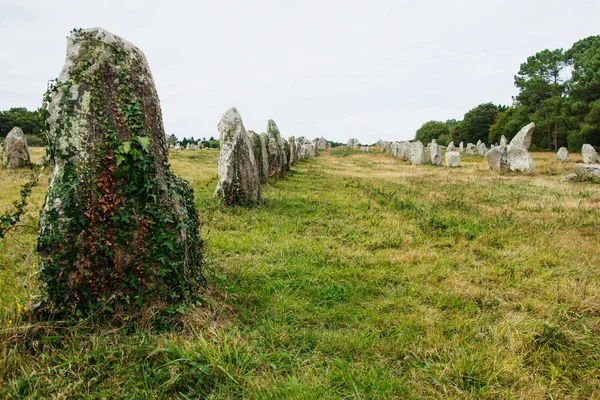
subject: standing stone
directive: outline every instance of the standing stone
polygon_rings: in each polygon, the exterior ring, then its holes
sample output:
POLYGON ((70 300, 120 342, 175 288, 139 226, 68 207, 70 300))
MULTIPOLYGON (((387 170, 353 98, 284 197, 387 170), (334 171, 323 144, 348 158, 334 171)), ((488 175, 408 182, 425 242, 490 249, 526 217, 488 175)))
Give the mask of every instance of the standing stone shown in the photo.
POLYGON ((508 166, 508 162, 507 145, 500 145, 490 150, 485 154, 485 158, 486 158, 491 169, 495 171, 500 171, 505 170, 508 166))
POLYGON ((253 131, 248 131, 248 136, 252 147, 255 163, 259 178, 260 183, 264 184, 268 183, 268 155, 266 146, 265 137, 253 131))
POLYGON ((8 168, 17 168, 31 164, 30 163, 30 156, 26 139, 22 130, 18 127, 14 127, 7 135, 5 141, 3 149, 3 164, 8 168))
POLYGON ((598 155, 594 148, 590 145, 585 143, 582 147, 582 154, 583 162, 588 164, 592 164, 597 162, 598 160, 598 155))
POLYGON ((476 147, 480 147, 478 146, 482 143, 481 140, 478 140, 476 144, 476 147))
POLYGON ((268 143, 269 165, 269 176, 278 179, 285 177, 285 168, 284 163, 285 155, 279 130, 276 124, 273 120, 268 120, 267 134, 269 139, 268 143))
POLYGON ((561 147, 558 151, 556 157, 557 161, 566 161, 570 160, 570 159, 567 148, 565 147, 561 147))
POLYGON ((532 158, 528 152, 529 146, 530 148, 533 133, 535 129, 535 124, 532 122, 521 129, 515 136, 507 147, 508 163, 509 168, 513 171, 519 171, 529 173, 535 172, 536 168, 532 158))
POLYGON ((245 129, 240 114, 234 106, 224 114, 218 126, 220 137, 220 155, 218 161, 218 173, 219 179, 215 192, 222 200, 225 205, 240 205, 258 203, 261 197, 261 188, 259 174, 250 139, 245 129))
POLYGON ((297 161, 297 147, 296 143, 295 138, 294 136, 290 136, 288 139, 288 143, 290 148, 290 156, 289 161, 288 159, 290 165, 294 165, 297 161))
POLYGON ((429 155, 431 164, 441 166, 442 164, 442 148, 436 143, 435 139, 433 139, 429 146, 429 155))
POLYGON ((410 159, 412 164, 417 165, 421 165, 426 163, 424 147, 422 143, 418 140, 410 143, 410 159))
POLYGON ((505 136, 503 135, 502 134, 500 142, 500 146, 506 146, 507 144, 507 140, 505 136))
POLYGON ((459 152, 455 151, 447 151, 445 154, 445 159, 447 168, 448 167, 459 167, 460 165, 460 160, 461 156, 459 152))
POLYGON ((315 143, 318 150, 323 150, 331 148, 331 147, 330 143, 324 138, 323 137, 315 139, 314 143, 315 143))
POLYGON ((282 138, 281 139, 281 147, 282 145, 284 151, 283 153, 284 157, 283 162, 284 165, 284 169, 286 173, 290 171, 291 148, 288 141, 282 138))
POLYGON ((486 143, 480 143, 477 147, 477 154, 484 157, 488 150, 485 144, 486 143))
POLYGON ((466 152, 470 155, 474 155, 477 154, 477 146, 471 143, 468 143, 466 148, 466 152))
POLYGON ((513 171, 519 171, 529 173, 534 173, 536 169, 535 164, 533 160, 527 151, 521 148, 514 146, 508 146, 508 158, 509 168, 513 171))
POLYGON ((522 128, 513 138, 510 143, 511 146, 515 146, 527 151, 529 150, 531 144, 533 133, 535 129, 535 123, 532 122, 522 128))
POLYGON ((74 30, 68 38, 66 62, 59 77, 48 93, 49 155, 54 166, 44 206, 41 213, 37 248, 45 305, 58 314, 83 315, 115 311, 115 315, 135 316, 134 311, 193 299, 203 283, 201 244, 198 231, 199 222, 192 189, 186 181, 178 178, 170 171, 167 146, 157 91, 144 54, 129 42, 100 28, 74 30))
POLYGON ((361 151, 364 152, 369 152, 369 146, 361 146, 361 151))
POLYGON ((464 153, 464 151, 465 151, 463 142, 461 141, 459 144, 459 151, 460 153, 464 153))
POLYGON ((347 143, 347 148, 350 149, 358 149, 361 145, 361 144, 357 139, 351 138, 347 143))
POLYGON ((446 151, 448 152, 452 152, 456 151, 456 146, 455 146, 453 141, 451 141, 448 146, 446 151))
POLYGON ((600 179, 600 165, 580 164, 576 164, 576 166, 575 173, 579 176, 581 177, 592 178, 600 179))
POLYGON ((401 142, 400 151, 405 162, 406 161, 410 161, 411 159, 411 146, 410 142, 409 142, 403 141, 405 142, 401 142))

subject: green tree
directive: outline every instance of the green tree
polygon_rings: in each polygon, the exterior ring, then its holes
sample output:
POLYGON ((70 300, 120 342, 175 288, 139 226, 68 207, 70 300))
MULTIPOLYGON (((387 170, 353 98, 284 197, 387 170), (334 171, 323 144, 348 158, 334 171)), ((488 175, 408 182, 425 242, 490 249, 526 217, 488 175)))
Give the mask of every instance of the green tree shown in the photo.
POLYGON ((570 137, 574 139, 573 143, 569 142, 569 147, 573 148, 576 141, 582 141, 596 145, 600 145, 599 101, 600 99, 600 36, 591 36, 575 43, 567 53, 569 60, 569 64, 573 66, 573 70, 571 80, 569 83, 569 99, 571 107, 569 110, 577 122, 580 129, 579 134, 572 133, 570 137))
POLYGON ((507 108, 505 111, 499 112, 494 123, 490 126, 489 131, 488 140, 490 144, 499 143, 502 135, 504 135, 509 142, 519 130, 525 125, 531 122, 525 106, 517 105, 516 106, 507 108))
POLYGON ((488 140, 490 127, 495 123, 498 113, 507 109, 503 106, 495 105, 492 102, 479 105, 466 113, 461 123, 455 126, 452 131, 453 139, 457 142, 463 141, 465 143, 475 143, 479 140, 484 142, 488 140))
POLYGON ((425 144, 430 143, 432 139, 438 139, 442 135, 449 135, 449 130, 448 126, 445 122, 431 120, 425 123, 417 130, 415 135, 415 139, 420 141, 425 144))
POLYGON ((5 137, 11 129, 17 126, 23 130, 25 134, 34 135, 38 135, 41 133, 40 124, 37 111, 29 111, 23 107, 15 107, 4 111, 0 111, 0 137, 5 137))
POLYGON ((561 49, 551 50, 545 49, 527 58, 526 62, 521 64, 518 74, 514 78, 515 85, 521 90, 516 99, 521 105, 525 106, 532 119, 536 124, 536 129, 533 139, 534 144, 540 145, 544 142, 549 149, 557 146, 558 142, 557 132, 564 102, 562 98, 566 93, 567 85, 565 85, 563 77, 565 69, 569 64, 566 53, 561 49))

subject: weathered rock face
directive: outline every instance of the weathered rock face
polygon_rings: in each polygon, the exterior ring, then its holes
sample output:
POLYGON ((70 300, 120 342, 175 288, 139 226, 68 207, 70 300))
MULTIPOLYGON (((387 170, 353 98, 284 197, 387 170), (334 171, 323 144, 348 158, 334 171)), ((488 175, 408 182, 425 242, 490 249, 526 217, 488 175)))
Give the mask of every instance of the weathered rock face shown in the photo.
POLYGON ((54 168, 41 216, 37 247, 44 294, 48 304, 61 314, 90 313, 114 309, 137 309, 155 301, 167 304, 191 298, 203 282, 201 248, 193 191, 187 182, 176 177, 169 169, 168 151, 156 87, 144 54, 130 43, 100 28, 75 31, 69 36, 66 63, 54 87, 48 91, 49 150, 54 168))
POLYGON ((590 145, 585 143, 582 147, 582 154, 583 162, 585 163, 592 164, 597 162, 598 160, 598 155, 594 148, 590 145))
POLYGON ((308 159, 314 157, 316 153, 316 146, 312 143, 306 143, 301 146, 300 159, 308 159))
POLYGON ((513 138, 510 143, 511 146, 515 146, 527 151, 529 150, 531 144, 532 138, 533 133, 535 129, 535 123, 532 122, 521 129, 513 138))
POLYGON ((477 154, 477 148, 474 144, 470 143, 468 143, 465 151, 470 155, 474 155, 477 154))
POLYGON ((284 170, 286 173, 289 172, 290 168, 290 163, 291 149, 288 141, 282 138, 281 139, 281 145, 283 148, 283 152, 284 158, 283 160, 284 170))
POLYGON ((31 164, 30 163, 30 156, 26 139, 22 130, 18 127, 14 127, 7 135, 5 140, 2 157, 3 159, 3 164, 8 168, 17 168, 31 164))
POLYGON ((495 147, 487 152, 485 156, 491 169, 495 171, 500 171, 505 170, 508 166, 508 159, 507 146, 503 145, 495 147))
POLYGON ((480 143, 477 147, 477 154, 484 157, 488 150, 485 144, 486 143, 480 143))
POLYGON ((241 205, 259 203, 261 196, 261 188, 258 170, 251 141, 245 129, 239 111, 235 107, 228 110, 223 116, 218 125, 220 136, 220 154, 218 162, 218 173, 219 179, 215 192, 226 205, 241 205))
POLYGON ((556 157, 557 161, 566 161, 570 160, 570 159, 567 148, 563 147, 561 147, 558 151, 556 157))
POLYGON ((252 146, 253 155, 260 183, 264 184, 268 183, 268 157, 267 148, 264 136, 257 133, 253 131, 248 131, 248 137, 252 146))
POLYGON ((447 147, 447 151, 446 149, 447 152, 452 152, 456 151, 456 145, 455 147, 453 140, 452 143, 451 141, 447 147))
POLYGON ((423 145, 420 141, 416 140, 418 141, 412 142, 410 144, 410 159, 412 164, 417 165, 421 165, 426 163, 425 154, 425 150, 423 145))
POLYGON ((500 146, 506 146, 507 144, 507 140, 505 136, 503 135, 502 134, 500 142, 500 146))
POLYGON ((593 178, 600 178, 600 165, 580 164, 576 164, 576 167, 575 172, 578 176, 582 177, 593 178))
POLYGON ((331 148, 331 147, 330 143, 324 138, 322 137, 321 138, 317 138, 314 142, 318 150, 323 150, 331 148))
POLYGON ((461 157, 459 152, 455 151, 447 151, 445 154, 445 159, 447 168, 448 167, 459 167, 460 165, 460 159, 461 157))
POLYGON ((535 172, 536 167, 531 156, 529 155, 528 150, 531 144, 532 136, 535 129, 535 124, 532 122, 521 129, 515 136, 507 147, 508 163, 508 167, 513 171, 519 171, 529 173, 535 172))
POLYGON ((350 149, 358 149, 361 145, 361 144, 357 139, 351 138, 347 143, 347 148, 350 149))
POLYGON ((508 162, 509 168, 513 171, 517 171, 529 173, 534 173, 536 169, 535 164, 532 158, 526 150, 517 146, 510 145, 507 146, 508 162))
POLYGON ((294 165, 297 161, 298 157, 297 156, 298 152, 295 137, 293 136, 288 137, 288 142, 290 149, 289 165, 294 165))
POLYGON ((429 156, 431 164, 441 166, 442 164, 442 151, 441 146, 438 145, 435 140, 432 140, 428 147, 429 147, 429 156))
POLYGON ((286 172, 285 165, 287 162, 285 155, 279 130, 273 119, 268 121, 267 134, 269 139, 268 143, 269 167, 269 177, 278 178, 283 178, 286 172))

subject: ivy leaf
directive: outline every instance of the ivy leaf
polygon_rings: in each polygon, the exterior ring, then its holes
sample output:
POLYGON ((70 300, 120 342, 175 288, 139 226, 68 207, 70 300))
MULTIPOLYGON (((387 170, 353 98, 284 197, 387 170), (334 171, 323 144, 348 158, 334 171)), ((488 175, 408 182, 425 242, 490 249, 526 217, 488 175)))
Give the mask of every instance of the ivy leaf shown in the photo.
POLYGON ((124 154, 128 154, 130 150, 131 146, 131 142, 129 141, 125 141, 127 142, 123 142, 122 147, 123 145, 123 152, 124 154))
POLYGON ((151 140, 147 137, 138 137, 138 141, 144 151, 147 151, 150 141, 151 140))
POLYGON ((125 161, 125 157, 123 155, 119 154, 117 154, 116 157, 117 166, 118 166, 125 161))

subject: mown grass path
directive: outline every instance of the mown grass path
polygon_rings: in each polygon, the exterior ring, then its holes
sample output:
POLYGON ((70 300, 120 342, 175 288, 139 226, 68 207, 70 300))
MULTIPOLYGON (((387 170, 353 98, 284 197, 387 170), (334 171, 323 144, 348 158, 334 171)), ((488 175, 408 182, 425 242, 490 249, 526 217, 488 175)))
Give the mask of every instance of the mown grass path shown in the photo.
MULTIPOLYGON (((172 169, 194 186, 206 248, 207 275, 210 283, 201 304, 181 315, 181 329, 160 333, 146 326, 133 333, 83 323, 76 327, 44 324, 29 325, 21 308, 37 294, 34 246, 36 216, 44 196, 38 187, 29 222, 0 245, 0 397, 80 398, 340 398, 592 398, 600 396, 600 185, 559 182, 560 176, 574 170, 573 163, 557 164, 551 154, 534 154, 539 173, 533 176, 492 173, 480 158, 463 158, 463 168, 415 167, 387 155, 334 151, 297 165, 287 177, 264 188, 264 200, 257 208, 222 207, 212 195, 216 182, 217 151, 182 151, 171 154, 172 169)), ((0 212, 15 198, 26 173, 0 170, 0 184, 6 188, 0 200, 0 212)))

